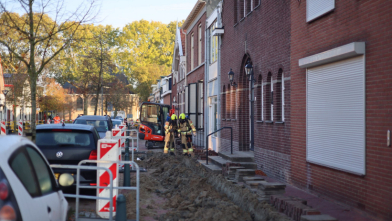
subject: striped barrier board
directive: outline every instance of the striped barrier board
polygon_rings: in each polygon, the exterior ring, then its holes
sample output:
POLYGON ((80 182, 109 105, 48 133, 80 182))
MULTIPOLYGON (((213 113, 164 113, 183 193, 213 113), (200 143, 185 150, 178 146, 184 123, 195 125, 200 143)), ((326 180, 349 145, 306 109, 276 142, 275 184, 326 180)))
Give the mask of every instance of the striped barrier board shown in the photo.
POLYGON ((1 135, 6 135, 6 122, 5 121, 1 121, 0 125, 1 123, 0 127, 1 125, 1 135))
MULTIPOLYGON (((97 159, 99 160, 118 161, 119 150, 118 145, 118 141, 114 139, 100 139, 98 142, 98 154, 97 159)), ((102 218, 109 218, 110 204, 110 200, 97 199, 96 207, 96 211, 98 215, 102 218)), ((112 173, 113 177, 113 187, 118 187, 119 180, 118 175, 119 177, 119 171, 117 163, 97 163, 97 167, 104 167, 109 168, 112 173)), ((110 182, 110 177, 108 171, 98 170, 97 173, 97 178, 98 180, 97 185, 102 186, 109 186, 110 182)), ((101 197, 110 198, 110 189, 97 189, 97 197, 101 197)), ((113 216, 115 216, 116 208, 116 198, 118 194, 118 190, 113 188, 113 216)))
POLYGON ((18 134, 19 136, 23 136, 23 121, 18 121, 18 134))

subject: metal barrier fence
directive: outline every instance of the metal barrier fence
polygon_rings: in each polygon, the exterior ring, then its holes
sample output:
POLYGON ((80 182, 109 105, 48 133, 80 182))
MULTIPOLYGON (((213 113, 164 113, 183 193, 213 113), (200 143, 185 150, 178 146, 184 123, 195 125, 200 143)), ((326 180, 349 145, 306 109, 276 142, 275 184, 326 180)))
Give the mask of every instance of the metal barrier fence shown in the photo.
POLYGON ((195 147, 198 148, 204 148, 205 144, 204 134, 204 130, 203 128, 199 128, 198 130, 197 128, 197 136, 193 138, 192 142, 195 147))
POLYGON ((79 198, 86 199, 101 199, 109 201, 109 221, 113 221, 113 189, 136 190, 136 220, 139 221, 139 208, 140 186, 140 171, 139 167, 135 162, 131 161, 115 161, 93 160, 82 160, 76 165, 49 165, 53 168, 75 169, 77 170, 76 177, 76 194, 64 194, 65 197, 74 198, 76 199, 75 207, 75 221, 79 220, 79 198), (104 167, 92 166, 81 166, 85 163, 104 163, 131 164, 135 167, 136 171, 136 187, 124 187, 126 186, 113 187, 113 175, 109 168, 104 167), (109 173, 110 182, 108 186, 80 186, 80 169, 85 170, 104 170, 109 173), (110 198, 94 196, 80 195, 80 188, 87 189, 109 189, 110 194, 110 198))

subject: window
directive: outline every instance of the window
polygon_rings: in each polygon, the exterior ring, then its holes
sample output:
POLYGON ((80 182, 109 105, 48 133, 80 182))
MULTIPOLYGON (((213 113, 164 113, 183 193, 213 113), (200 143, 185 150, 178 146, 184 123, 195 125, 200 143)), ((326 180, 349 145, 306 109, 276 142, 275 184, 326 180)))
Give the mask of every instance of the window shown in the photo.
POLYGON ((262 121, 263 119, 263 88, 262 75, 259 75, 258 80, 258 87, 260 87, 257 91, 257 96, 260 100, 256 102, 257 106, 257 120, 262 121))
POLYGON ((91 107, 94 107, 94 109, 97 104, 97 100, 96 97, 92 97, 94 98, 91 98, 90 103, 91 107))
POLYGON ((202 25, 200 24, 198 28, 198 65, 201 65, 202 61, 202 25))
POLYGON ((306 3, 306 18, 307 22, 309 22, 331 11, 335 8, 335 0, 307 0, 306 3))
POLYGON ((108 121, 106 120, 88 120, 78 119, 73 123, 78 124, 82 124, 94 126, 98 132, 105 132, 109 130, 108 121))
POLYGON ((93 137, 91 132, 83 132, 79 131, 75 132, 55 131, 37 130, 36 137, 36 145, 37 145, 42 148, 49 148, 54 146, 58 146, 77 147, 75 148, 82 147, 94 147, 93 137))
POLYGON ((268 75, 265 90, 266 97, 265 101, 266 115, 266 120, 271 121, 273 120, 273 99, 273 91, 272 78, 272 74, 270 73, 268 73, 268 75))
POLYGON ((223 86, 222 101, 222 109, 221 107, 222 111, 222 119, 226 119, 226 92, 225 85, 223 86))
POLYGON ((211 54, 211 63, 214 63, 218 58, 218 36, 213 36, 212 33, 215 30, 216 26, 216 20, 210 27, 211 45, 210 44, 211 54))
POLYGON ((227 100, 226 107, 226 118, 228 119, 232 119, 230 118, 231 116, 230 117, 231 111, 231 98, 230 94, 231 96, 230 91, 231 93, 230 89, 230 85, 228 85, 226 95, 226 99, 227 97, 226 102, 227 100))
POLYGON ((41 190, 41 194, 44 195, 48 193, 53 192, 53 183, 54 185, 52 171, 48 168, 47 164, 40 154, 37 151, 30 147, 27 147, 27 152, 29 155, 32 163, 34 167, 35 173, 36 174, 40 190, 41 190))
POLYGON ((238 1, 236 0, 234 0, 234 23, 235 25, 238 21, 238 1))
POLYGON ((253 0, 246 0, 246 14, 250 13, 253 9, 253 5, 251 4, 253 4, 253 0))
POLYGON ((245 18, 245 0, 240 0, 239 3, 239 14, 241 20, 244 16, 245 18))
POLYGON ((15 174, 19 179, 29 194, 33 197, 39 196, 40 194, 37 181, 35 176, 34 173, 34 169, 30 163, 30 161, 28 157, 24 151, 24 148, 21 148, 21 149, 17 151, 15 155, 11 158, 9 163, 11 168, 15 174))
POLYGON ((83 99, 81 97, 77 97, 77 108, 76 106, 77 111, 79 111, 83 110, 83 99))
POLYGON ((230 92, 231 96, 231 119, 236 119, 236 94, 235 87, 232 87, 231 90, 231 94, 230 92))
POLYGON ((282 69, 279 69, 279 70, 275 87, 276 87, 275 103, 276 113, 276 121, 283 121, 282 118, 283 108, 282 103, 283 91, 282 82, 282 78, 283 72, 282 74, 282 69))
POLYGON ((194 35, 192 32, 191 39, 191 57, 190 55, 191 63, 191 72, 194 68, 194 35))

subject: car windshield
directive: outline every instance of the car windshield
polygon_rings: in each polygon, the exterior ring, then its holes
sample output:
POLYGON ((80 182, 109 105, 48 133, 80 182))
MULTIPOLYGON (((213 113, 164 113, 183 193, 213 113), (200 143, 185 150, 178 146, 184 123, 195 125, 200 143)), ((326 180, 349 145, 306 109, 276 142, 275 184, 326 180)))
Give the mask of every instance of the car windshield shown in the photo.
POLYGON ((112 121, 113 125, 114 128, 115 126, 116 125, 120 126, 121 125, 121 121, 112 121))
POLYGON ((75 124, 82 124, 94 126, 98 132, 105 132, 109 130, 108 124, 106 120, 89 120, 77 119, 76 121, 75 119, 75 124))
POLYGON ((43 131, 37 130, 36 137, 36 145, 40 147, 43 146, 79 146, 86 147, 91 145, 93 140, 92 133, 88 132, 71 131, 64 130, 60 130, 56 131, 54 128, 54 130, 48 131, 43 131))

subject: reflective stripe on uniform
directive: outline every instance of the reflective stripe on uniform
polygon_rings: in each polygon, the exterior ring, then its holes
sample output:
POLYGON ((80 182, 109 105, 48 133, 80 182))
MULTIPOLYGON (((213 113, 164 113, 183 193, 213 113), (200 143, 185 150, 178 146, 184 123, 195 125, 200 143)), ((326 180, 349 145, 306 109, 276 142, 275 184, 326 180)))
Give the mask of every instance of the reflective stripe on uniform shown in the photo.
POLYGON ((196 129, 192 129, 193 132, 196 132, 196 129))
POLYGON ((185 149, 183 149, 183 153, 187 153, 188 151, 185 149))
POLYGON ((193 152, 193 149, 191 148, 187 150, 190 152, 193 152))
POLYGON ((174 152, 176 150, 174 148, 170 148, 170 151, 174 152))

